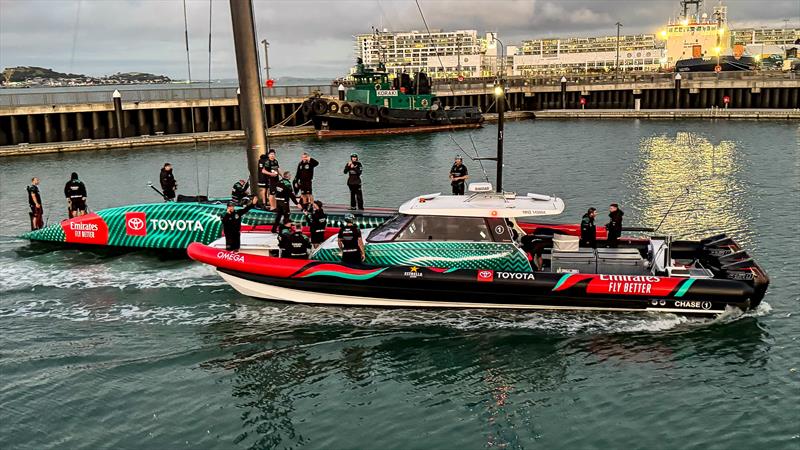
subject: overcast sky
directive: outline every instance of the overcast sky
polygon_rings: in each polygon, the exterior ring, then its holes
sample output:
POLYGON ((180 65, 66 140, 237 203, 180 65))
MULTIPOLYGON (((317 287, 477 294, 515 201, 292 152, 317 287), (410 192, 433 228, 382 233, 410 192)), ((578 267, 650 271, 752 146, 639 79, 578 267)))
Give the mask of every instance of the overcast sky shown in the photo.
MULTIPOLYGON (((21 65, 44 66, 58 71, 102 75, 122 71, 145 71, 185 80, 187 72, 183 36, 183 5, 181 0, 0 0, 0 68, 21 65)), ((265 37, 270 41, 270 61, 272 76, 333 77, 345 74, 353 59, 353 35, 370 31, 371 26, 400 30, 425 30, 414 0, 321 1, 317 0, 254 0, 259 40, 265 37)), ((679 0, 419 0, 429 26, 441 29, 476 29, 480 32, 495 30, 508 46, 526 38, 549 36, 589 36, 615 33, 615 21, 623 23, 623 33, 657 32, 679 9, 679 0)), ((789 26, 800 27, 800 0, 727 0, 728 16, 733 27, 760 26, 784 27, 786 19, 791 19, 789 26)), ((212 78, 236 78, 228 0, 212 0, 212 78)), ((193 78, 202 80, 207 77, 208 64, 209 0, 189 0, 187 8, 193 78)), ((718 1, 707 0, 709 12, 718 1)))

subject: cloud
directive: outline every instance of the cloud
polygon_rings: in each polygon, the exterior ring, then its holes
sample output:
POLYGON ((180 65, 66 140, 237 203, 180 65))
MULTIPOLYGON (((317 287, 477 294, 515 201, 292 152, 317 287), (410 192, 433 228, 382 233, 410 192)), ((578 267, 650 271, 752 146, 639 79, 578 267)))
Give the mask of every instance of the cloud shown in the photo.
MULTIPOLYGON (((184 43, 183 4, 180 0, 0 0, 0 66, 35 65, 66 71, 100 75, 123 71, 144 71, 185 78, 187 73, 184 43)), ((411 0, 254 0, 259 40, 266 38, 270 41, 270 60, 273 76, 334 77, 346 73, 353 60, 353 35, 370 31, 371 26, 396 30, 425 29, 415 2, 411 0)), ((614 34, 616 21, 622 21, 624 33, 654 32, 679 10, 678 0, 419 0, 431 29, 476 29, 481 33, 495 30, 508 45, 533 37, 614 34)), ((783 25, 784 17, 792 17, 794 26, 799 26, 797 0, 772 0, 768 9, 760 1, 728 0, 729 19, 733 26, 759 24, 783 25)), ((235 65, 228 0, 212 0, 212 78, 235 78, 235 65)), ((209 0, 187 0, 187 7, 193 78, 202 80, 207 76, 209 0)))

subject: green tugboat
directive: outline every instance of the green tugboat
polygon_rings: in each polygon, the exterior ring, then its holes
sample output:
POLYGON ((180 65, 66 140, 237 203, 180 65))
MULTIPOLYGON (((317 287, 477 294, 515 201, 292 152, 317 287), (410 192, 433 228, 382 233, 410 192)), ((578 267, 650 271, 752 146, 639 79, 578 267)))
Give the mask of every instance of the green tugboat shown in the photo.
POLYGON ((366 130, 374 130, 380 133, 417 132, 441 130, 457 128, 478 128, 484 120, 478 106, 446 107, 432 94, 430 80, 424 72, 417 72, 413 76, 404 73, 391 80, 383 64, 379 64, 377 69, 367 68, 359 57, 353 76, 354 86, 344 92, 343 99, 332 100, 315 97, 305 101, 301 109, 306 117, 310 117, 320 135, 357 134, 366 130))

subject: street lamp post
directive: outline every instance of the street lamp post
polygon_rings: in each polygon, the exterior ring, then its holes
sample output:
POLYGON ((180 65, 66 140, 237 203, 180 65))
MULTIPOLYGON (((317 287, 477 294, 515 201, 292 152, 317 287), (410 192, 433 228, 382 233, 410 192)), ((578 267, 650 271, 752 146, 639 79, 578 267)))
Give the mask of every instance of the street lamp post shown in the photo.
POLYGON ((615 73, 615 79, 618 78, 619 64, 619 55, 620 33, 620 29, 623 25, 619 22, 616 22, 617 29, 616 44, 616 52, 615 73))

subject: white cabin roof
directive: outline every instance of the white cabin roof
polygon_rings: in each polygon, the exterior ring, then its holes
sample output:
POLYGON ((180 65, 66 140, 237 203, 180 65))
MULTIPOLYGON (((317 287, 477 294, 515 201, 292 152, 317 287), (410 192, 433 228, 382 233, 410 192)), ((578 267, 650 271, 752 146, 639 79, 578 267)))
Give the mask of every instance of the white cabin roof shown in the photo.
POLYGON ((537 194, 528 194, 524 196, 508 193, 502 194, 491 192, 459 196, 435 194, 423 195, 410 200, 401 205, 399 209, 400 214, 436 216, 449 216, 498 218, 509 218, 554 215, 562 214, 565 206, 562 199, 550 196, 537 194))

